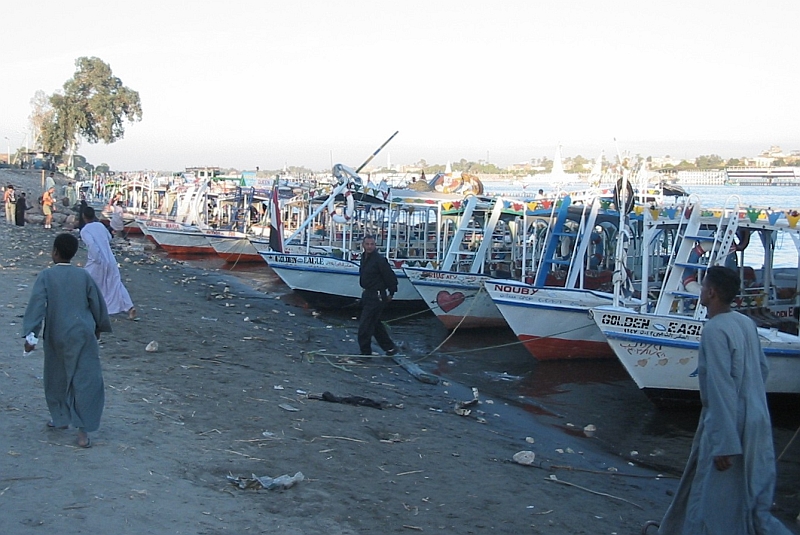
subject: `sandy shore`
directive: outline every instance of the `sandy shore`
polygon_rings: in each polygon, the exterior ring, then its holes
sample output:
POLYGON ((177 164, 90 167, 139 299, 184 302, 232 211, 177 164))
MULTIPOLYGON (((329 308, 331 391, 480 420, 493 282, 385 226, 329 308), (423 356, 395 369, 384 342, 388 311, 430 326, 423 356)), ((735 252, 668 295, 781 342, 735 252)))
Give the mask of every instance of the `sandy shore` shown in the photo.
MULTIPOLYGON (((0 533, 131 533, 217 534, 222 533, 350 534, 355 533, 463 533, 638 534, 644 521, 660 518, 678 481, 609 454, 582 433, 567 434, 510 405, 483 398, 468 417, 455 414, 455 403, 473 398, 469 389, 454 383, 424 384, 384 357, 361 363, 323 356, 320 350, 333 354, 353 353, 357 322, 332 322, 323 314, 274 294, 255 291, 228 274, 208 272, 135 250, 117 250, 123 277, 140 314, 139 322, 115 316, 111 335, 103 335, 101 348, 107 399, 102 425, 88 450, 75 447, 75 430, 56 431, 46 428, 48 417, 41 384, 42 351, 23 358, 20 324, 35 275, 50 264, 49 253, 56 230, 47 231, 38 226, 15 228, 0 223, 0 335, 4 340, 0 362, 0 395, 4 426, 0 439, 0 533), (228 477, 275 476, 303 472, 305 480, 285 490, 239 489, 228 477), (326 392, 339 396, 361 396, 385 404, 383 409, 310 399, 308 395, 326 392), (535 466, 522 466, 511 459, 523 449, 536 453, 535 466), (144 351, 150 341, 158 342, 158 352, 144 351)), ((780 516, 794 530, 796 496, 782 496, 780 516)), ((84 262, 84 249, 73 262, 84 262)))

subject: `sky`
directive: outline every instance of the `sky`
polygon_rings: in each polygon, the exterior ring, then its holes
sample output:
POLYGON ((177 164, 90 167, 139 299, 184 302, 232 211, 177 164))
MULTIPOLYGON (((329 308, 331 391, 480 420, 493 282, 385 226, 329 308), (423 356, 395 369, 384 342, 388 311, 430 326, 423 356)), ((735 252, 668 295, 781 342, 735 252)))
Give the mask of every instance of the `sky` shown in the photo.
POLYGON ((140 93, 143 121, 126 125, 125 138, 110 145, 83 143, 78 151, 96 165, 106 163, 116 170, 180 170, 198 165, 242 169, 277 169, 287 165, 323 170, 338 162, 357 167, 395 131, 400 132, 374 160, 378 165, 487 160, 500 166, 553 156, 559 144, 565 156, 623 153, 680 157, 715 154, 727 157, 752 156, 774 144, 787 151, 800 149, 800 69, 796 63, 800 3, 795 0, 672 0, 663 2, 576 0, 378 0, 138 1, 134 3, 77 0, 67 3, 43 0, 32 6, 19 1, 4 7, 0 47, 0 144, 24 146, 35 91, 54 94, 74 75, 76 58, 90 55, 104 60, 124 85, 140 93))

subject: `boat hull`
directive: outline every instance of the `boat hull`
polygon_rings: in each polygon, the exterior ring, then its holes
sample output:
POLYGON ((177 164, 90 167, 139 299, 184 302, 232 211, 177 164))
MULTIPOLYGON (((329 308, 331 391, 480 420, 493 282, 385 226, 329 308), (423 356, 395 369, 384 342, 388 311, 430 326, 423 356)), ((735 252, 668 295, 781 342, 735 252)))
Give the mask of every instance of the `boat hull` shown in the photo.
POLYGON ((483 289, 483 283, 492 277, 486 275, 440 271, 432 269, 413 267, 404 267, 403 270, 420 297, 446 328, 452 330, 458 328, 487 328, 506 327, 507 323, 487 292, 483 289))
POLYGON ((258 252, 248 238, 246 234, 240 233, 219 233, 205 232, 206 238, 216 254, 228 263, 265 263, 264 259, 258 252))
MULTIPOLYGON (((333 257, 318 255, 304 255, 267 252, 261 252, 261 256, 267 263, 290 288, 308 297, 316 297, 315 301, 322 302, 353 303, 361 297, 362 290, 359 284, 359 264, 354 262, 333 257)), ((419 295, 400 268, 394 270, 398 278, 398 290, 394 296, 392 303, 396 305, 422 305, 419 295)))
POLYGON ((211 255, 215 254, 215 252, 203 233, 197 227, 189 227, 179 224, 170 222, 150 221, 143 222, 146 231, 146 235, 153 239, 157 245, 172 254, 211 255))
MULTIPOLYGON (((684 317, 643 314, 614 307, 600 307, 593 310, 594 320, 603 333, 619 360, 638 387, 654 398, 679 400, 689 398, 688 394, 699 392, 698 369, 698 353, 703 321, 684 317)), ((766 384, 766 391, 771 394, 800 394, 800 338, 773 330, 759 329, 762 346, 769 362, 770 370, 766 384)))
POLYGON ((531 354, 538 360, 599 359, 611 359, 615 356, 600 330, 589 315, 591 307, 613 303, 610 294, 588 290, 556 288, 536 288, 527 284, 511 280, 492 279, 485 282, 484 286, 509 326, 531 354))

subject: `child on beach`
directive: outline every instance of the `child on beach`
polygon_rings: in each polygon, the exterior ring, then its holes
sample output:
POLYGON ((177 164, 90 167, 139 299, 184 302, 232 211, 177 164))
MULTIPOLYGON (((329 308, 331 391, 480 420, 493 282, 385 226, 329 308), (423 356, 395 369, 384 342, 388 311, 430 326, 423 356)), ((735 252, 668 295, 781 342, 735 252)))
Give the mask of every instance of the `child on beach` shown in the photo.
POLYGON ((69 263, 78 249, 78 239, 71 234, 62 233, 55 238, 51 255, 55 265, 39 273, 34 285, 23 320, 24 348, 26 352, 34 351, 40 332, 44 351, 44 373, 43 378, 46 401, 51 417, 47 427, 66 430, 70 425, 78 429, 77 446, 85 448, 92 446, 88 433, 98 430, 104 406, 104 385, 99 356, 98 338, 101 332, 111 332, 111 326, 104 299, 98 287, 86 270, 73 266, 69 263))

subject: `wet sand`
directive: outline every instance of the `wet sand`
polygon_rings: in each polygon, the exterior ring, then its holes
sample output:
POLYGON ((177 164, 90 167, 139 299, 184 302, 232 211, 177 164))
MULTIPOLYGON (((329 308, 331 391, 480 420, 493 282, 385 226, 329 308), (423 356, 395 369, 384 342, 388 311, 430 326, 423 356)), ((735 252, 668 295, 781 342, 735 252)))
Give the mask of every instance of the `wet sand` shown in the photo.
MULTIPOLYGON (((5 433, 0 436, 0 533, 39 533, 43 527, 57 533, 409 533, 638 533, 644 520, 660 519, 675 487, 696 421, 696 415, 664 416, 609 362, 590 373, 576 363, 538 365, 518 346, 473 353, 468 349, 514 340, 510 333, 456 334, 435 356, 425 356, 447 336, 429 315, 392 322, 393 335, 406 343, 409 356, 444 379, 439 385, 422 384, 385 357, 362 361, 323 356, 356 352, 354 313, 313 310, 277 282, 270 272, 225 271, 134 250, 118 250, 122 274, 141 316, 137 323, 115 316, 112 333, 102 337, 101 357, 104 366, 107 400, 102 424, 89 450, 75 447, 75 431, 50 431, 41 383, 42 350, 23 358, 20 323, 35 275, 49 265, 49 252, 55 232, 31 225, 21 229, 0 225, 0 334, 5 340, 0 361, 0 390, 5 433), (286 490, 241 490, 226 478, 292 474, 301 471, 307 479, 286 490), (328 391, 337 396, 361 396, 391 405, 383 409, 325 402, 306 396, 328 391), (472 399, 471 386, 478 386, 481 403, 465 418, 454 413, 455 402, 472 399), (522 449, 536 453, 536 467, 521 466, 510 459, 522 449), (581 430, 590 423, 598 429, 590 439, 581 430), (160 343, 157 353, 144 351, 151 340, 160 343)), ((776 514, 797 533, 799 443, 795 443, 781 464, 776 514)), ((794 430, 775 429, 778 453, 794 430)))

